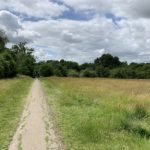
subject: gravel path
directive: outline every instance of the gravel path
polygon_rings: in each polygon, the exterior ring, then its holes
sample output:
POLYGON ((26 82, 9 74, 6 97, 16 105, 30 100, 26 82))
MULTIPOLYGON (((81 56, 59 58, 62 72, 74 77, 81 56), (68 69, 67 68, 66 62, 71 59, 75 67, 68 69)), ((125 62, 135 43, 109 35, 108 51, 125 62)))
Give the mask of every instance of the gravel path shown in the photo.
POLYGON ((9 150, 62 150, 64 149, 60 140, 58 136, 57 135, 54 124, 52 120, 50 112, 48 107, 46 103, 45 97, 41 87, 40 81, 37 79, 35 79, 27 99, 27 103, 24 111, 18 128, 9 147, 9 150))

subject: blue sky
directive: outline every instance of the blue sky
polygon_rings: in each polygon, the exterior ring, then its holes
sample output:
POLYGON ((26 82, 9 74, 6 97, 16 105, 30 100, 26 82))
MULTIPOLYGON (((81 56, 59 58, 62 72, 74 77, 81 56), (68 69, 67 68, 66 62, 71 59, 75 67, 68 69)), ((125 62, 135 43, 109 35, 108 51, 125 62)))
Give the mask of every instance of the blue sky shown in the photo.
POLYGON ((110 53, 119 56, 123 61, 126 60, 129 62, 135 61, 136 62, 149 62, 150 54, 150 39, 149 35, 150 27, 150 0, 129 0, 125 1, 121 0, 54 0, 31 0, 15 0, 17 1, 9 0, 10 1, 2 0, 0 2, 0 28, 5 30, 10 42, 8 46, 21 41, 27 41, 29 46, 35 48, 35 54, 38 60, 57 59, 64 59, 76 61, 80 63, 93 61, 95 58, 100 56, 105 53, 110 53))

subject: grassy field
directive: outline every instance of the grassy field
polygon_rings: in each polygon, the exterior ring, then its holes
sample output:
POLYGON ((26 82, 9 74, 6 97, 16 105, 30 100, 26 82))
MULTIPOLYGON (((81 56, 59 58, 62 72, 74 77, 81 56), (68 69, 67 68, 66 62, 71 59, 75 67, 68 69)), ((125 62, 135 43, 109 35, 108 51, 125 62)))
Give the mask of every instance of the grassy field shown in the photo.
POLYGON ((125 80, 103 79, 90 79, 62 78, 43 78, 42 81, 45 90, 47 94, 49 104, 53 110, 55 119, 58 126, 58 129, 63 139, 66 149, 71 150, 149 150, 150 148, 150 84, 150 80, 125 80))
POLYGON ((30 78, 25 77, 21 77, 19 78, 3 80, 0 80, 0 150, 4 150, 8 149, 8 145, 14 133, 22 111, 23 110, 24 102, 26 101, 24 101, 30 86, 32 82, 32 79, 30 78))

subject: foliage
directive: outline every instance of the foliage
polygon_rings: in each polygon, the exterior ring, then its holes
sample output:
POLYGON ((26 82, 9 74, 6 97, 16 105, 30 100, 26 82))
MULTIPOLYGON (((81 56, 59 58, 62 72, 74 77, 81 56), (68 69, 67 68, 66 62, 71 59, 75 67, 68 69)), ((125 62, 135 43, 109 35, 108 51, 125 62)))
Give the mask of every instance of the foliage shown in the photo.
POLYGON ((95 70, 98 77, 107 77, 111 74, 110 73, 109 69, 102 66, 97 66, 95 70))
POLYGON ((3 30, 0 30, 0 53, 4 51, 5 47, 5 45, 8 41, 8 39, 3 30))
POLYGON ((128 78, 132 79, 137 77, 137 75, 135 71, 129 68, 118 68, 111 70, 111 77, 114 78, 123 78, 121 79, 126 78, 127 79, 128 78))
POLYGON ((26 42, 21 42, 17 45, 13 45, 12 47, 12 51, 14 52, 16 60, 17 66, 17 70, 19 74, 27 75, 32 76, 34 75, 35 59, 33 55, 32 54, 34 50, 34 49, 26 47, 27 42, 26 44, 26 42))
POLYGON ((118 57, 114 57, 110 54, 104 54, 99 58, 95 59, 95 63, 96 65, 100 65, 104 67, 112 68, 119 67, 121 64, 121 62, 120 62, 118 57))
POLYGON ((72 69, 68 70, 68 72, 67 76, 70 77, 79 77, 79 73, 75 70, 72 69))
POLYGON ((83 77, 96 77, 96 72, 94 70, 88 69, 84 69, 86 70, 82 70, 80 76, 83 77))
MULTIPOLYGON (((75 62, 68 61, 62 60, 58 61, 52 60, 45 61, 37 63, 37 66, 39 66, 39 70, 38 68, 39 71, 42 63, 44 65, 48 64, 47 67, 50 63, 51 64, 49 69, 52 70, 53 70, 53 75, 56 76, 61 77, 65 77, 69 76, 69 77, 73 76, 78 77, 109 77, 113 78, 130 79, 149 79, 150 77, 150 64, 148 63, 140 63, 142 64, 132 63, 128 65, 126 62, 120 62, 119 58, 117 57, 113 57, 113 56, 109 54, 105 54, 101 56, 101 57, 96 59, 94 63, 85 63, 80 65, 75 62)), ((45 75, 38 73, 42 76, 44 76, 45 75)))
POLYGON ((34 76, 34 72, 35 62, 34 55, 33 57, 32 52, 35 51, 31 48, 26 47, 27 42, 22 42, 17 45, 13 45, 11 49, 6 48, 5 45, 8 41, 7 37, 6 36, 3 31, 0 31, 0 78, 7 78, 14 77, 18 74, 26 75, 30 76, 34 76))
POLYGON ((53 74, 53 69, 50 63, 46 63, 48 64, 41 64, 40 67, 40 75, 46 77, 54 75, 53 74))
POLYGON ((34 49, 26 47, 27 43, 25 42, 21 42, 17 45, 13 45, 11 49, 6 48, 5 46, 8 41, 7 37, 3 31, 0 31, 0 78, 8 78, 16 76, 18 74, 27 75, 33 77, 45 76, 45 77, 49 76, 68 77, 97 77, 129 79, 149 79, 150 77, 150 63, 135 63, 127 64, 127 62, 121 62, 118 57, 114 56, 110 54, 103 54, 102 56, 95 59, 94 62, 88 63, 79 64, 76 62, 71 61, 67 61, 62 59, 60 61, 56 60, 52 60, 37 62, 36 61, 33 55, 34 49))

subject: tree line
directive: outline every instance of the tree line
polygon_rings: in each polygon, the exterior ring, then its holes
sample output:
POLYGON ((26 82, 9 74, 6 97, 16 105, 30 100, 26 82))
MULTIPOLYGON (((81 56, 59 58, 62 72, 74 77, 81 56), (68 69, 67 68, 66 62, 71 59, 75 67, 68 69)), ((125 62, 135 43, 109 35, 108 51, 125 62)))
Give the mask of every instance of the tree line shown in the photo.
POLYGON ((8 42, 8 38, 5 35, 3 31, 0 31, 0 78, 7 78, 14 77, 18 74, 26 75, 31 76, 33 77, 34 75, 35 59, 32 53, 33 53, 33 49, 31 48, 26 47, 27 42, 22 42, 17 45, 14 45, 10 48, 6 48, 6 43, 8 42))
POLYGON ((100 57, 97 58, 91 63, 78 64, 77 62, 61 60, 60 61, 54 60, 50 60, 46 61, 36 62, 34 55, 33 56, 34 49, 26 47, 27 42, 22 42, 16 45, 14 45, 10 48, 6 48, 6 44, 8 40, 3 31, 0 31, 0 78, 8 78, 17 76, 18 74, 31 76, 32 77, 41 77, 39 76, 46 77, 50 76, 67 77, 99 77, 112 78, 133 79, 149 79, 150 77, 150 63, 132 63, 128 64, 127 62, 121 62, 118 57, 114 56, 110 54, 104 54, 100 57))
POLYGON ((121 62, 118 57, 114 56, 113 56, 110 54, 104 54, 100 57, 95 59, 93 63, 85 63, 80 65, 76 62, 61 60, 60 61, 50 60, 37 63, 36 66, 38 69, 39 75, 45 77, 50 76, 69 77, 92 77, 111 78, 130 79, 149 79, 150 77, 150 63, 133 63, 127 64, 127 62, 121 62))

